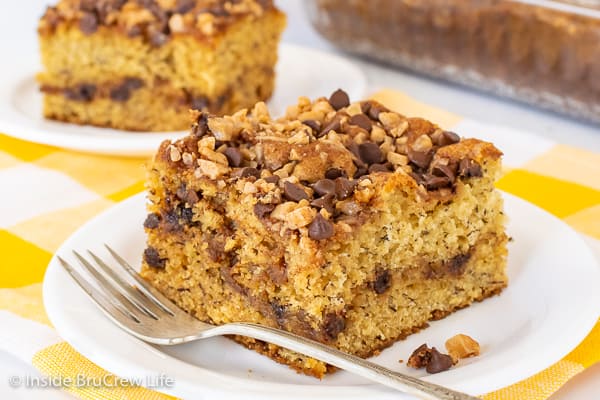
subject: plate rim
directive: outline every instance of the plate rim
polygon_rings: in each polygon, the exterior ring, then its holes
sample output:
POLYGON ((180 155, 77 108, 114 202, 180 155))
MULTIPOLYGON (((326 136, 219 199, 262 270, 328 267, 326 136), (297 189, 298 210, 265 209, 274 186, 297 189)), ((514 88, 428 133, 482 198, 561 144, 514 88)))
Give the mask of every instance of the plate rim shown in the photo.
MULTIPOLYGON (((375 384, 353 385, 309 385, 293 383, 282 383, 264 382, 257 386, 257 381, 247 378, 229 375, 185 362, 159 350, 144 342, 134 338, 149 350, 158 352, 175 364, 185 366, 187 370, 202 371, 205 382, 210 382, 212 386, 202 386, 207 393, 227 394, 229 396, 257 394, 273 396, 285 394, 289 398, 305 398, 309 395, 317 399, 328 399, 342 397, 352 399, 362 398, 366 395, 378 394, 384 397, 391 394, 397 397, 399 393, 375 384)), ((78 236, 90 226, 135 202, 141 202, 147 193, 141 192, 109 208, 84 224, 67 239, 54 254, 45 273, 43 284, 43 299, 45 308, 49 318, 59 335, 84 356, 104 368, 123 377, 128 370, 131 377, 131 368, 156 373, 158 369, 148 370, 146 365, 141 366, 130 360, 119 358, 110 361, 110 356, 101 357, 91 349, 83 348, 75 333, 68 330, 68 326, 64 326, 61 314, 54 312, 60 308, 55 305, 56 297, 46 295, 53 290, 53 280, 59 279, 54 271, 61 270, 56 259, 57 255, 63 253, 78 236)), ((491 386, 485 393, 509 386, 517 382, 528 378, 558 362, 578 345, 588 335, 600 316, 600 292, 590 294, 590 301, 586 302, 585 313, 579 313, 577 323, 570 324, 571 331, 577 332, 568 336, 569 340, 556 340, 562 351, 553 353, 555 357, 550 357, 541 365, 525 368, 521 367, 519 375, 514 372, 491 386)), ((526 206, 534 208, 541 215, 552 220, 577 240, 585 251, 590 266, 595 266, 588 272, 600 283, 600 270, 599 265, 589 247, 578 233, 563 221, 537 206, 519 197, 500 190, 505 200, 509 198, 526 206)), ((190 385, 187 381, 181 382, 177 381, 177 389, 163 389, 159 391, 180 397, 182 392, 191 393, 199 388, 199 384, 190 385)), ((421 378, 450 386, 451 384, 437 382, 435 374, 421 378)), ((498 372, 494 371, 491 376, 497 378, 498 372)), ((195 382, 201 381, 195 376, 195 382)), ((96 313, 101 311, 96 307, 96 313)))
MULTIPOLYGON (((69 123, 45 119, 41 116, 42 110, 38 110, 39 118, 27 123, 28 117, 17 109, 13 102, 13 97, 19 86, 30 83, 42 67, 38 65, 29 65, 24 68, 7 63, 0 67, 5 76, 4 80, 0 83, 0 132, 9 137, 43 145, 92 154, 137 157, 143 157, 151 155, 155 152, 161 142, 165 140, 173 140, 187 134, 188 130, 165 132, 136 132, 69 123), (39 122, 46 124, 56 124, 65 126, 68 130, 62 131, 58 127, 42 134, 43 128, 35 125, 39 122), (70 131, 79 127, 100 134, 108 134, 116 136, 99 136, 83 133, 75 135, 70 131), (118 145, 113 144, 114 140, 118 140, 118 145)), ((341 54, 334 54, 309 47, 286 42, 281 42, 278 49, 279 55, 278 66, 283 54, 296 54, 300 57, 312 59, 316 57, 335 62, 338 67, 342 65, 345 70, 351 71, 352 86, 356 93, 352 93, 352 97, 361 98, 367 93, 368 82, 364 69, 358 64, 341 54)), ((271 101, 277 92, 277 86, 272 97, 267 102, 271 101)), ((277 106, 285 107, 286 103, 277 106)))

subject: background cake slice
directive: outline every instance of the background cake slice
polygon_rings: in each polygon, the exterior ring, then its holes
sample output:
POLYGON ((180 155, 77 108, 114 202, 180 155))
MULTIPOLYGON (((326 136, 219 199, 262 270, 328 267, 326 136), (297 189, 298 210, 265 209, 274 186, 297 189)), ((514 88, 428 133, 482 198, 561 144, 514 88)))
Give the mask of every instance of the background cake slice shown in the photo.
POLYGON ((235 1, 215 0, 60 0, 56 7, 49 7, 39 23, 39 40, 44 71, 37 77, 44 96, 44 117, 70 122, 141 131, 181 130, 190 128, 187 113, 190 108, 207 110, 215 114, 233 113, 239 109, 269 98, 273 90, 278 41, 285 24, 285 17, 270 1, 246 0, 235 1))
MULTIPOLYGON (((322 98, 312 102, 304 98, 281 119, 271 120, 263 103, 220 119, 200 113, 190 135, 174 143, 164 142, 149 167, 149 214, 145 223, 149 244, 144 253, 143 276, 177 304, 201 320, 216 324, 238 321, 251 321, 288 330, 366 358, 445 315, 500 292, 507 284, 505 269, 507 249, 501 194, 493 187, 501 166, 501 153, 492 144, 473 139, 463 139, 425 120, 405 117, 371 101, 350 104, 345 93, 339 90, 328 99, 322 98)), ((321 377, 331 368, 321 362, 254 339, 236 337, 237 341, 309 375, 321 377)))

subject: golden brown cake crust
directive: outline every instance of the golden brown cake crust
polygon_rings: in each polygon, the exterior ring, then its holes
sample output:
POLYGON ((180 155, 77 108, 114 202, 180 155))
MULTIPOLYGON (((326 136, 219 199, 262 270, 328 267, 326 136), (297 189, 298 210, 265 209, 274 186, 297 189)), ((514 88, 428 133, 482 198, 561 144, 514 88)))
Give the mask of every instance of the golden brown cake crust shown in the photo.
POLYGON ((190 35, 202 40, 212 40, 219 36, 235 23, 245 18, 259 18, 266 12, 277 11, 271 0, 244 0, 238 1, 216 0, 60 0, 56 6, 48 8, 40 21, 38 28, 40 35, 48 35, 53 33, 59 25, 78 26, 84 34, 90 35, 102 28, 120 32, 129 37, 143 37, 156 47, 164 44, 171 36, 190 35))
MULTIPOLYGON (((272 120, 264 103, 222 118, 194 111, 192 134, 175 142, 164 142, 149 167, 149 214, 145 224, 149 245, 144 253, 143 276, 177 304, 200 319, 215 324, 237 321, 253 322, 284 329, 366 358, 436 319, 500 291, 506 286, 506 241, 502 200, 493 185, 500 172, 500 152, 492 144, 474 139, 464 139, 423 119, 405 117, 373 101, 351 103, 345 93, 339 90, 329 98, 302 99, 281 118, 272 120)), ((272 345, 238 338, 247 346, 310 375, 319 377, 332 369, 321 362, 272 345)))

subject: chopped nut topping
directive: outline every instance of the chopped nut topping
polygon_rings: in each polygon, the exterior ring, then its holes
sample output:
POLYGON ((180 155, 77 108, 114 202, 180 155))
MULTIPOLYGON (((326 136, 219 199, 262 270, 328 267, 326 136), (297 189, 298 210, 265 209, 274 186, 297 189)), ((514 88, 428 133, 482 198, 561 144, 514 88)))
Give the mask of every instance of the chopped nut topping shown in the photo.
MULTIPOLYGON (((483 175, 482 166, 473 159, 481 159, 476 150, 463 159, 457 159, 452 150, 443 147, 461 142, 458 135, 441 129, 424 120, 406 118, 373 101, 350 103, 346 93, 337 90, 332 96, 311 102, 308 98, 301 98, 297 105, 290 107, 284 117, 272 120, 265 103, 257 103, 250 111, 243 109, 230 116, 217 117, 197 111, 193 112, 194 123, 191 136, 163 148, 166 156, 162 158, 174 162, 182 160, 188 166, 197 166, 194 177, 216 180, 211 190, 217 192, 232 185, 241 196, 240 201, 254 205, 254 212, 268 229, 284 234, 288 230, 297 229, 301 239, 323 240, 330 237, 337 231, 344 234, 351 231, 361 219, 359 214, 368 213, 377 203, 372 199, 384 190, 389 175, 398 174, 416 180, 418 196, 426 197, 428 192, 436 191, 440 196, 452 193, 458 181, 483 175)), ((181 22, 176 11, 168 22, 175 26, 181 22)), ((185 14, 182 23, 189 25, 185 14)), ((202 196, 211 196, 203 189, 202 196)))
POLYGON ((172 33, 180 33, 184 31, 185 30, 185 26, 183 16, 180 14, 173 14, 169 20, 169 27, 172 33))
POLYGON ((256 103, 252 110, 252 115, 258 122, 263 123, 267 123, 270 119, 270 115, 267 107, 265 103, 261 101, 261 102, 256 103))
POLYGON ((370 139, 374 142, 378 143, 382 143, 385 139, 387 135, 386 136, 386 131, 382 128, 378 126, 373 126, 371 132, 371 134, 370 139))
POLYGON ((187 166, 192 166, 194 162, 194 157, 191 153, 185 152, 182 155, 182 159, 184 164, 187 166))
POLYGON ((207 147, 203 147, 199 146, 199 152, 201 156, 208 160, 213 161, 219 164, 226 166, 230 165, 227 158, 224 154, 216 152, 207 147))
POLYGON ((313 220, 316 213, 315 209, 314 209, 309 206, 304 206, 296 209, 290 212, 287 216, 286 222, 288 223, 291 229, 295 229, 303 227, 309 225, 313 220))
POLYGON ((311 141, 306 131, 300 131, 292 136, 288 139, 288 143, 293 144, 307 144, 311 141))
POLYGON ((200 159, 198 161, 199 168, 196 169, 195 174, 198 177, 206 176, 212 179, 216 179, 224 175, 228 172, 228 168, 222 165, 216 163, 212 161, 200 159))
POLYGON ((181 160, 181 153, 177 147, 173 145, 170 145, 169 148, 169 156, 171 161, 173 162, 177 162, 181 160))
POLYGON ((403 120, 398 126, 390 129, 390 133, 392 137, 396 137, 396 138, 400 137, 408 130, 409 126, 409 122, 405 120, 403 120))
POLYGON ((274 210, 271 213, 271 217, 277 220, 285 221, 290 213, 297 207, 297 203, 293 202, 285 202, 276 206, 274 210))
POLYGON ((378 114, 378 118, 386 129, 392 129, 398 127, 403 121, 402 117, 398 114, 390 112, 382 112, 378 114))
POLYGON ((431 138, 427 135, 420 135, 414 142, 411 146, 412 150, 416 151, 417 152, 427 152, 432 149, 433 144, 431 138))
POLYGON ((217 140, 226 141, 230 141, 234 139, 234 137, 239 131, 241 127, 235 125, 233 118, 229 117, 225 117, 221 118, 211 118, 208 122, 208 126, 211 131, 214 135, 217 140))
POLYGON ((480 355, 480 347, 479 343, 467 335, 461 334, 457 334, 451 338, 446 341, 445 345, 446 349, 455 362, 461 359, 480 355))
POLYGON ((389 152, 388 154, 387 152, 387 160, 397 167, 398 166, 402 166, 407 165, 409 161, 407 156, 393 152, 389 152))

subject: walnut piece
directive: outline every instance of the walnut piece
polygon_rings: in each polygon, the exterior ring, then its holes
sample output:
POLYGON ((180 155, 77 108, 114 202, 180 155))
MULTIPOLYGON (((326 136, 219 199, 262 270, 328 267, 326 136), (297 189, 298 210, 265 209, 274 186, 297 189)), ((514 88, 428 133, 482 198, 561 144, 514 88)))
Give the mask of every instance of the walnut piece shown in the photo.
POLYGON ((449 354, 455 362, 461 359, 480 355, 480 347, 479 343, 467 335, 461 334, 457 334, 451 338, 446 341, 445 346, 449 354))
POLYGON ((169 156, 171 161, 173 162, 177 162, 181 160, 181 153, 177 147, 173 145, 169 145, 169 156))

